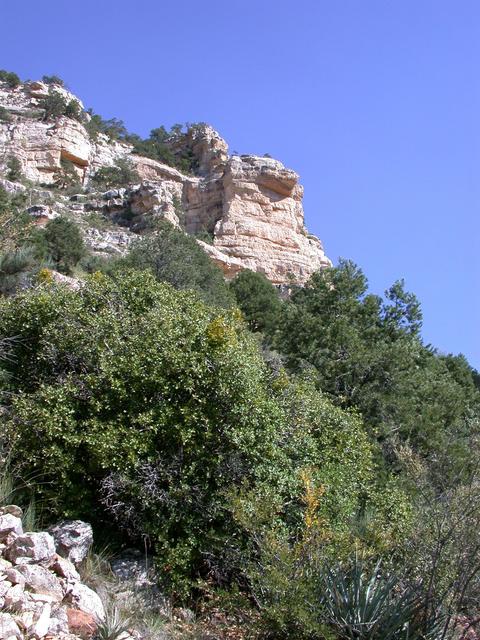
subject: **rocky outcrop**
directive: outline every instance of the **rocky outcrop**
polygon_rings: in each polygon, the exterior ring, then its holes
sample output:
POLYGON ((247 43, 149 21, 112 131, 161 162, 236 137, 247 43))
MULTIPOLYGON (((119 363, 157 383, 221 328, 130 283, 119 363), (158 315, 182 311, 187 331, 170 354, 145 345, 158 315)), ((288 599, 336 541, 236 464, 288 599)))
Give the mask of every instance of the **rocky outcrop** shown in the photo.
MULTIPOLYGON (((60 117, 53 121, 45 121, 43 117, 42 100, 48 95, 49 87, 41 82, 33 82, 22 85, 15 89, 8 88, 5 84, 0 83, 0 104, 10 116, 8 121, 0 121, 0 164, 4 165, 9 156, 13 155, 20 160, 24 176, 35 182, 49 184, 54 182, 60 169, 62 160, 68 160, 72 162, 80 180, 84 182, 92 172, 102 166, 114 164, 115 160, 131 152, 131 146, 111 141, 100 133, 96 140, 92 140, 83 124, 72 118, 60 117)), ((61 95, 66 102, 75 101, 83 108, 82 101, 59 85, 50 89, 61 95)))
MULTIPOLYGON (((194 160, 196 175, 186 175, 174 168, 152 159, 133 154, 131 145, 111 140, 100 134, 92 141, 83 123, 63 116, 47 123, 42 117, 42 100, 50 90, 44 83, 34 82, 12 89, 0 82, 0 103, 11 116, 9 121, 0 121, 0 172, 10 154, 19 158, 25 176, 35 182, 50 184, 55 181, 63 159, 70 160, 84 185, 88 186, 91 175, 100 167, 114 164, 119 158, 128 158, 134 166, 142 183, 102 194, 80 194, 75 202, 64 204, 61 213, 68 210, 78 219, 88 212, 99 211, 113 222, 129 227, 128 231, 117 232, 84 226, 86 242, 93 250, 105 255, 126 252, 133 233, 154 228, 155 219, 162 218, 198 237, 200 245, 222 269, 228 280, 245 268, 263 273, 272 282, 278 285, 306 282, 312 273, 331 264, 325 254, 320 240, 306 231, 302 203, 303 190, 297 174, 272 158, 252 156, 229 156, 227 144, 209 125, 192 125, 184 136, 172 143, 172 153, 179 156, 187 150, 194 160)), ((30 201, 31 213, 44 222, 58 213, 58 208, 30 201)), ((68 101, 79 100, 60 86, 55 88, 68 101)))
MULTIPOLYGON (((214 247, 230 259, 240 260, 245 268, 264 273, 274 284, 285 284, 291 281, 303 283, 316 271, 330 264, 319 239, 308 234, 305 228, 302 203, 303 189, 299 184, 298 175, 274 159, 252 156, 233 156, 228 163, 223 177, 224 197, 223 214, 216 224, 214 235, 214 247)), ((220 256, 216 260, 229 276, 232 263, 220 256)))
POLYGON ((58 524, 50 529, 50 533, 54 539, 57 552, 61 557, 68 560, 74 564, 79 564, 85 559, 93 542, 93 533, 91 525, 82 521, 77 520, 73 521, 65 521, 58 524))
MULTIPOLYGON (((105 616, 103 604, 97 593, 81 582, 76 565, 84 559, 92 543, 92 533, 90 525, 81 521, 65 522, 52 529, 53 536, 48 532, 23 532, 21 509, 13 505, 0 508, 0 637, 5 639, 22 638, 61 640, 92 637, 98 624, 105 616)), ((131 637, 125 633, 125 638, 131 637)))

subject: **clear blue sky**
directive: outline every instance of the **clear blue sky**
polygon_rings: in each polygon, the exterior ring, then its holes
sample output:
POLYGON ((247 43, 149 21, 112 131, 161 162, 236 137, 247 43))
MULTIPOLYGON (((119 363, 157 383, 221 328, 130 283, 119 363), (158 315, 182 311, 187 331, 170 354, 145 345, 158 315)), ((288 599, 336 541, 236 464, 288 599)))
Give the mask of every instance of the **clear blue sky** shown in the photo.
POLYGON ((105 117, 121 117, 130 130, 146 135, 152 127, 188 121, 209 121, 228 141, 231 149, 243 153, 269 153, 300 173, 304 187, 307 226, 323 240, 329 256, 335 261, 341 256, 353 259, 365 270, 373 291, 380 293, 397 278, 404 277, 408 288, 419 296, 424 310, 424 338, 445 352, 463 352, 474 366, 480 368, 480 265, 480 2, 476 0, 208 0, 83 0, 79 2, 25 0, 20 3, 1 2, 0 67, 16 71, 23 79, 58 73, 88 106, 105 117))

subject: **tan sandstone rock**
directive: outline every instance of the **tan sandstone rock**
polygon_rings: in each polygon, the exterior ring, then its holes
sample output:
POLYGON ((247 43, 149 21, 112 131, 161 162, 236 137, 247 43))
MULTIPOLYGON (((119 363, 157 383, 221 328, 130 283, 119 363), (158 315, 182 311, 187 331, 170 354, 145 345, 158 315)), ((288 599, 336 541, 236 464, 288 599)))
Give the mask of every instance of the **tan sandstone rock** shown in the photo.
MULTIPOLYGON (((303 188, 298 184, 298 175, 274 159, 251 156, 233 156, 229 162, 224 178, 224 208, 222 217, 217 223, 215 229, 214 248, 230 258, 239 259, 245 268, 264 273, 269 280, 276 284, 286 284, 292 281, 304 283, 312 273, 331 264, 324 252, 320 240, 308 234, 304 226, 304 216, 302 204, 303 188)), ((220 256, 216 260, 230 278, 230 264, 220 256)))
MULTIPOLYGON (((196 176, 188 175, 155 160, 132 154, 132 145, 111 140, 101 133, 93 141, 82 123, 62 116, 54 122, 42 120, 41 99, 49 90, 43 83, 30 83, 13 90, 0 81, 0 105, 5 106, 12 116, 10 122, 0 122, 0 171, 10 153, 19 158, 25 176, 36 182, 54 183, 63 159, 72 161, 80 179, 86 184, 98 168, 114 164, 119 158, 127 158, 132 162, 143 183, 90 205, 90 210, 98 209, 111 216, 124 210, 134 215, 130 231, 139 231, 149 226, 149 218, 163 218, 201 239, 210 236, 213 244, 201 242, 202 247, 230 279, 243 269, 261 272, 275 285, 304 284, 314 272, 330 265, 319 239, 308 233, 305 227, 302 201, 303 191, 297 174, 272 158, 253 156, 229 156, 227 144, 211 126, 201 124, 193 126, 172 145, 172 153, 180 155, 187 150, 196 161, 196 176)), ((122 253, 128 247, 129 237, 110 240, 95 229, 86 233, 87 244, 100 253, 122 253)), ((67 91, 64 95, 65 100, 77 99, 67 91)), ((80 201, 71 208, 83 209, 80 201)), ((47 205, 41 211, 50 211, 47 205)))

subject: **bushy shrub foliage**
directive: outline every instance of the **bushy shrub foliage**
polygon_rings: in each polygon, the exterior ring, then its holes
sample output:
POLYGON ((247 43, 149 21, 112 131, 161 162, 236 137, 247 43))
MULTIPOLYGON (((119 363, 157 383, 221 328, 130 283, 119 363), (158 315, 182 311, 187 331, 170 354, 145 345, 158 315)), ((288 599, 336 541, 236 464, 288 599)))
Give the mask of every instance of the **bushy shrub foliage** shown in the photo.
POLYGON ((135 153, 148 157, 177 168, 181 171, 188 173, 195 173, 198 168, 198 161, 189 142, 188 133, 189 128, 199 125, 186 125, 187 129, 185 133, 183 125, 177 124, 171 127, 170 131, 167 131, 164 126, 153 129, 150 134, 149 138, 143 140, 138 136, 131 136, 127 138, 129 142, 133 144, 135 153))
POLYGON ((57 85, 63 87, 65 86, 63 79, 56 75, 43 75, 42 80, 45 84, 52 85, 57 85))
POLYGON ((68 193, 75 193, 82 190, 81 178, 78 169, 72 161, 65 158, 61 158, 59 169, 55 173, 55 179, 54 186, 68 193))
POLYGON ((6 167, 7 165, 7 171, 6 176, 8 180, 15 182, 21 180, 23 175, 22 172, 22 166, 20 161, 17 157, 12 155, 7 160, 6 167))
POLYGON ((51 258, 56 267, 60 271, 67 274, 71 273, 73 267, 78 263, 85 253, 85 248, 82 235, 78 227, 74 222, 63 217, 59 217, 48 222, 44 230, 43 237, 44 237, 47 257, 51 258))
POLYGON ((98 169, 91 179, 92 184, 97 188, 101 190, 106 190, 115 187, 125 187, 137 183, 140 179, 138 174, 134 167, 133 163, 125 159, 119 159, 114 166, 106 166, 98 169))
POLYGON ((165 221, 160 221, 156 226, 156 232, 137 241, 131 249, 129 255, 117 264, 121 269, 125 266, 142 270, 150 270, 159 281, 167 282, 178 289, 194 289, 207 303, 225 307, 233 306, 233 297, 224 281, 223 274, 219 268, 214 264, 192 237, 188 236, 165 221))
POLYGON ((315 367, 319 386, 342 406, 358 408, 376 436, 384 441, 399 436, 425 454, 447 447, 446 434, 450 439, 455 432, 461 433, 469 412, 479 408, 479 395, 474 372, 463 357, 443 356, 423 344, 420 334, 421 312, 417 298, 405 291, 402 281, 395 283, 386 293, 385 300, 368 292, 366 279, 359 267, 346 260, 336 267, 315 273, 305 287, 293 293, 273 342, 277 349, 286 356, 290 370, 297 371, 308 365, 315 367))
POLYGON ((82 110, 80 104, 77 100, 73 99, 69 101, 58 91, 51 87, 49 87, 48 95, 40 100, 40 105, 43 110, 44 108, 44 120, 54 120, 62 116, 65 116, 79 121, 83 123, 84 119, 82 110))
POLYGON ((4 70, 0 70, 0 81, 7 83, 8 86, 13 89, 17 87, 22 83, 19 77, 16 73, 4 70))
POLYGON ((268 336, 273 336, 277 326, 281 320, 283 309, 283 304, 278 291, 263 274, 247 270, 242 270, 231 283, 230 287, 234 294, 238 306, 244 314, 252 331, 266 332, 268 336))
POLYGON ((12 118, 10 113, 5 107, 1 106, 0 107, 0 122, 10 122, 12 118))
POLYGON ((104 518, 107 510, 134 539, 147 535, 157 552, 165 580, 178 594, 187 595, 192 580, 201 577, 227 582, 241 573, 245 554, 253 552, 249 529, 235 514, 240 502, 244 512, 252 513, 254 503, 274 490, 277 509, 273 520, 293 531, 302 524, 305 510, 303 477, 306 472, 325 493, 325 504, 311 518, 319 518, 340 541, 351 517, 368 497, 372 475, 372 450, 358 420, 316 396, 313 387, 286 390, 283 377, 271 378, 256 345, 235 312, 206 307, 194 293, 180 292, 157 282, 150 274, 129 271, 114 279, 95 273, 78 292, 47 284, 0 304, 0 339, 17 336, 7 368, 8 376, 7 436, 27 472, 41 476, 37 496, 57 515, 104 518), (298 413, 303 402, 311 407, 305 414, 298 413), (342 496, 339 486, 348 487, 342 496))

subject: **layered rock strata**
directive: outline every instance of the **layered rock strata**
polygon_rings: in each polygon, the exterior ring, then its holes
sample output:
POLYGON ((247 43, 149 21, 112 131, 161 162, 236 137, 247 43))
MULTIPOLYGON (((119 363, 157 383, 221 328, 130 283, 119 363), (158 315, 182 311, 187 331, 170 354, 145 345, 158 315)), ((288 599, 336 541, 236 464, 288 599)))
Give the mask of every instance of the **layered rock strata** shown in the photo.
MULTIPOLYGON (((138 173, 141 183, 108 195, 82 194, 73 209, 80 215, 82 211, 103 210, 122 225, 126 222, 123 213, 129 211, 131 231, 144 229, 149 217, 160 217, 198 237, 200 245, 221 268, 229 280, 244 268, 263 273, 274 284, 305 283, 312 273, 331 264, 318 238, 309 234, 305 228, 302 201, 303 191, 297 174, 277 161, 267 157, 229 155, 226 142, 209 125, 195 125, 190 128, 183 140, 195 158, 197 169, 195 176, 183 174, 176 169, 151 159, 134 154, 132 145, 112 140, 101 134, 91 139, 84 125, 76 120, 62 116, 52 121, 42 119, 42 101, 50 89, 42 83, 35 81, 12 90, 0 82, 0 104, 8 115, 8 120, 0 120, 0 171, 5 170, 8 158, 13 155, 20 160, 23 174, 28 180, 46 185, 53 184, 60 169, 62 159, 71 161, 83 185, 88 188, 91 176, 101 167, 113 165, 121 158, 129 158, 138 173)), ((116 244, 104 238, 99 230, 87 231, 89 242, 100 251, 116 244)), ((53 87, 68 101, 75 100, 83 107, 77 97, 60 87, 53 87)), ((120 234, 117 239, 126 248, 131 237, 120 234)), ((173 155, 182 151, 173 144, 173 155)))

